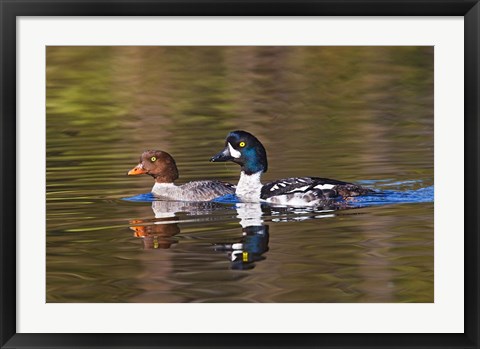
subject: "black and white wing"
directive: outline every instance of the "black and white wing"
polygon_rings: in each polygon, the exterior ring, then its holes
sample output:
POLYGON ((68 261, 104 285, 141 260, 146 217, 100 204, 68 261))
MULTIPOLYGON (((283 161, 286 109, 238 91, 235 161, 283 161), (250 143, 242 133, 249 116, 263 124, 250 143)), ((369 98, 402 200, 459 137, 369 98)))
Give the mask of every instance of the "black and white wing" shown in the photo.
POLYGON ((338 196, 338 194, 334 189, 335 186, 345 182, 332 181, 325 179, 309 177, 297 177, 295 178, 288 178, 271 182, 263 186, 261 192, 261 199, 270 202, 278 204, 301 206, 304 205, 326 205, 331 203, 332 199, 338 196))
POLYGON ((269 183, 263 186, 261 192, 261 199, 273 203, 289 205, 321 205, 328 206, 336 199, 367 194, 372 192, 372 190, 350 183, 326 178, 314 177, 298 177, 279 180, 269 183))
POLYGON ((314 177, 297 177, 293 178, 287 178, 268 183, 263 186, 261 192, 261 199, 266 200, 274 196, 285 195, 297 193, 302 193, 304 194, 314 192, 318 192, 319 196, 331 197, 335 197, 337 194, 334 188, 338 185, 343 185, 348 183, 339 181, 314 177))
POLYGON ((374 190, 352 183, 335 180, 324 178, 315 177, 311 177, 312 181, 316 182, 315 188, 326 188, 331 186, 331 189, 335 191, 337 195, 345 198, 349 197, 353 197, 357 196, 370 194, 374 193, 374 190))

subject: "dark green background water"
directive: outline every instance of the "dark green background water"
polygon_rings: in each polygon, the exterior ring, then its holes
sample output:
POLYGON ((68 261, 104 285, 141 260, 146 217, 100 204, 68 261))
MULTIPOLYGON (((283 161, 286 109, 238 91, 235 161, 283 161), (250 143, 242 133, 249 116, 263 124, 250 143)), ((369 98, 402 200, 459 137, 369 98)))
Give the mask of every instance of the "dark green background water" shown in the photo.
POLYGON ((318 176, 365 183, 375 188, 401 191, 433 186, 433 47, 47 47, 47 281, 46 302, 433 302, 433 201, 381 205, 326 213, 263 209, 264 232, 243 232, 238 216, 244 213, 233 204, 224 204, 160 208, 162 218, 155 218, 151 202, 134 202, 121 199, 150 192, 153 178, 125 176, 145 149, 162 149, 175 156, 182 181, 215 178, 237 183, 239 172, 237 164, 209 163, 208 159, 222 148, 228 131, 241 128, 254 134, 266 145, 270 168, 263 181, 295 176, 318 176), (233 262, 229 244, 243 242, 247 254, 233 262))

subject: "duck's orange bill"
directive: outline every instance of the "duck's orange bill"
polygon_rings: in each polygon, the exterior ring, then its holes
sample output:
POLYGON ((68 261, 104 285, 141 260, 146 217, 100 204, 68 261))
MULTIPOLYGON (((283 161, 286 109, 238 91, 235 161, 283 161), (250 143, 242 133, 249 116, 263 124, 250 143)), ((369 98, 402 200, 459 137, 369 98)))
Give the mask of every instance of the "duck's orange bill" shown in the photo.
POLYGON ((138 175, 147 173, 148 172, 144 169, 143 168, 141 164, 138 164, 137 166, 130 170, 127 174, 128 175, 138 175))

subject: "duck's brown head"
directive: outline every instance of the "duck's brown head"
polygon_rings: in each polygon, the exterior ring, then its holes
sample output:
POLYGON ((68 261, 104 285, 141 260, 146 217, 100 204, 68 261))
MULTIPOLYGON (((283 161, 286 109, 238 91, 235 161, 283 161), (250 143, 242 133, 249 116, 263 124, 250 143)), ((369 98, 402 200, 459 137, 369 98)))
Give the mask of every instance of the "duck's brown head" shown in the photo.
POLYGON ((171 155, 163 151, 157 150, 147 150, 141 155, 139 164, 132 169, 126 174, 131 175, 147 174, 155 178, 156 183, 173 183, 179 176, 177 167, 175 161, 171 155))

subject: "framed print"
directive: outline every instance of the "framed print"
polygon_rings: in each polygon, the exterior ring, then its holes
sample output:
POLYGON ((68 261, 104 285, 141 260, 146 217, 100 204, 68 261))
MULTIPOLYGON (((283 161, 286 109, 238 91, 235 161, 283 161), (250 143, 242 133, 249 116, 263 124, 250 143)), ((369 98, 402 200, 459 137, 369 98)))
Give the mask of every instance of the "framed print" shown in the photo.
POLYGON ((44 347, 201 347, 338 347, 397 346, 478 348, 478 232, 479 1, 345 2, 319 1, 242 3, 226 1, 161 2, 2 1, 2 119, 1 348, 44 347))

